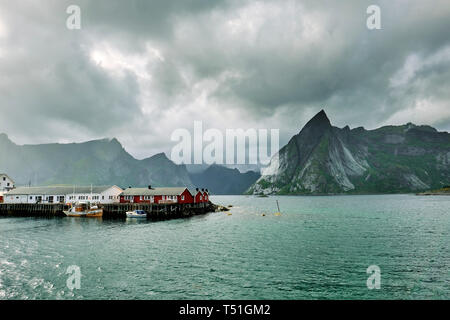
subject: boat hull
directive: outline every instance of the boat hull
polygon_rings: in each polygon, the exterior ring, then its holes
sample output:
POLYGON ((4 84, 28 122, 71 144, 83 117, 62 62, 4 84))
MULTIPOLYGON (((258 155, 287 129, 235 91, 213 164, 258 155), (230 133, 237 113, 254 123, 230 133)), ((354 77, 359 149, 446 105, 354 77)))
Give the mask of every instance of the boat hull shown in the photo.
POLYGON ((126 213, 126 217, 129 218, 134 218, 143 219, 147 218, 147 212, 146 212, 142 210, 135 210, 133 211, 127 211, 126 213))
POLYGON ((147 214, 139 214, 141 215, 135 214, 130 214, 128 213, 126 214, 127 218, 142 218, 140 219, 144 218, 143 219, 147 218, 147 214))
POLYGON ((96 209, 92 210, 78 212, 70 211, 63 211, 66 216, 71 217, 82 217, 95 218, 102 217, 103 215, 103 209, 96 209))

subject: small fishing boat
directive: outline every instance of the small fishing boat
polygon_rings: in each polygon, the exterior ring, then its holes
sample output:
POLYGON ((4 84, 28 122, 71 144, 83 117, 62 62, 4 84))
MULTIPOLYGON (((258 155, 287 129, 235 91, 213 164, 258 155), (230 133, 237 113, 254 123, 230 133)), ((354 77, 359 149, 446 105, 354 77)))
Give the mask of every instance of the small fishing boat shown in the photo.
POLYGON ((145 218, 147 217, 147 213, 143 210, 132 210, 134 211, 130 211, 126 212, 127 219, 128 218, 145 218))
POLYGON ((92 206, 88 203, 78 203, 76 204, 71 206, 68 211, 63 211, 66 216, 71 217, 91 217, 95 218, 102 217, 103 215, 103 208, 101 208, 97 205, 92 205, 92 206))

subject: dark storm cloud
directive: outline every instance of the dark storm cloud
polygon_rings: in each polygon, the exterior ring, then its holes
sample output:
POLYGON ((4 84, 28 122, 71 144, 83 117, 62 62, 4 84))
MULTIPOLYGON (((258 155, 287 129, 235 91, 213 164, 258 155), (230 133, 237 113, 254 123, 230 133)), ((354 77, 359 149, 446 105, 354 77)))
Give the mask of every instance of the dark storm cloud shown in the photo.
MULTIPOLYGON (((235 96, 242 105, 253 109, 256 114, 267 114, 282 106, 289 105, 295 110, 315 105, 318 110, 322 105, 332 114, 353 113, 350 124, 378 125, 401 109, 410 107, 413 102, 408 95, 392 98, 392 94, 396 95, 396 88, 390 88, 391 79, 402 68, 410 55, 419 54, 424 59, 449 46, 450 7, 447 2, 441 1, 428 5, 415 1, 394 4, 386 1, 378 1, 382 11, 382 30, 371 31, 365 27, 367 6, 375 2, 354 1, 338 2, 279 2, 280 8, 287 7, 278 14, 254 9, 254 18, 261 14, 263 18, 256 36, 246 43, 237 37, 231 42, 215 29, 202 29, 203 25, 214 22, 207 17, 198 21, 197 31, 200 35, 192 48, 188 48, 180 58, 189 63, 195 62, 194 66, 201 77, 214 76, 224 70, 238 69, 242 76, 228 79, 216 92, 223 100, 235 96), (302 24, 302 20, 311 14, 320 31, 317 38, 309 39, 308 33, 315 30, 306 24, 302 24), (292 20, 283 21, 289 14, 290 10, 297 10, 298 21, 292 20), (376 120, 372 123, 367 122, 368 115, 376 120), (238 49, 230 47, 233 42, 238 49), (435 7, 441 8, 436 12, 435 7)), ((433 80, 425 74, 418 73, 413 81, 427 82, 433 80)), ((433 91, 440 89, 445 93, 447 80, 439 83, 433 83, 433 91)), ((434 67, 440 69, 448 68, 448 55, 434 67)))
POLYGON ((4 50, 1 54, 0 69, 2 76, 0 80, 0 110, 2 114, 0 121, 3 130, 20 138, 27 136, 31 137, 42 136, 44 140, 77 138, 84 135, 103 135, 109 128, 120 125, 124 120, 130 120, 141 111, 136 101, 139 94, 134 74, 127 74, 120 78, 114 78, 90 61, 89 52, 86 48, 92 40, 82 39, 79 35, 69 32, 65 27, 65 7, 58 6, 63 14, 56 14, 34 2, 20 2, 6 5, 1 17, 6 24, 8 34, 6 39, 1 39, 4 50))
POLYGON ((334 124, 372 128, 389 123, 404 123, 410 121, 434 125, 443 130, 450 130, 450 100, 448 86, 450 78, 450 4, 446 0, 426 1, 213 1, 209 0, 169 1, 26 1, 0 2, 0 110, 4 115, 0 119, 2 129, 26 142, 79 139, 104 136, 117 136, 133 151, 139 150, 166 151, 171 130, 180 127, 189 127, 194 120, 203 120, 213 127, 244 127, 281 128, 282 144, 316 112, 324 107, 334 124), (65 28, 66 9, 69 4, 79 4, 82 14, 82 30, 70 31, 65 28), (381 7, 382 30, 368 30, 366 26, 366 8, 374 3, 381 7), (75 133, 63 131, 66 126, 73 126, 75 133))
MULTIPOLYGON (((223 4, 223 0, 188 0, 178 1, 168 0, 164 1, 146 0, 122 1, 98 0, 94 1, 88 0, 83 0, 76 2, 86 11, 85 22, 87 27, 97 28, 106 33, 113 33, 127 37, 125 41, 136 40, 145 40, 150 37, 165 40, 171 36, 173 24, 176 19, 192 16, 215 8, 223 4)), ((66 6, 73 3, 73 1, 66 1, 66 6)))

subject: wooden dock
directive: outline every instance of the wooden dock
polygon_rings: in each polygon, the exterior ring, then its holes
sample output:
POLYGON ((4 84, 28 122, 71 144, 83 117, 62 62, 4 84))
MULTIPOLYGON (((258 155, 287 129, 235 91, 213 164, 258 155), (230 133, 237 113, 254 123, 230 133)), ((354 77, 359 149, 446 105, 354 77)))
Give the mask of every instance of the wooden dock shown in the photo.
MULTIPOLYGON (((134 210, 143 210, 147 212, 147 218, 151 220, 164 220, 188 217, 203 214, 216 211, 216 206, 210 202, 208 203, 182 204, 144 204, 140 203, 132 204, 102 204, 104 219, 122 219, 126 218, 126 212, 134 210)), ((65 217, 63 210, 67 210, 70 206, 63 204, 0 204, 0 216, 31 217, 65 217)))

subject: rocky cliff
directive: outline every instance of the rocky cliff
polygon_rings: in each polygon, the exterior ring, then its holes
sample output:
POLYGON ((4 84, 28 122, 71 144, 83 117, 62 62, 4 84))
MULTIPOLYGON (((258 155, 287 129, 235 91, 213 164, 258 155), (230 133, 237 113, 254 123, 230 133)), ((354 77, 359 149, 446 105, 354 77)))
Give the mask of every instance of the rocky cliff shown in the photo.
POLYGON ((300 132, 295 136, 273 157, 269 166, 262 170, 262 175, 255 184, 250 187, 248 194, 317 194, 366 193, 395 193, 412 192, 442 187, 450 182, 450 133, 440 132, 429 126, 418 126, 411 123, 400 126, 387 126, 372 130, 366 130, 361 127, 351 129, 347 126, 343 128, 333 127, 323 109, 308 122, 300 132))

